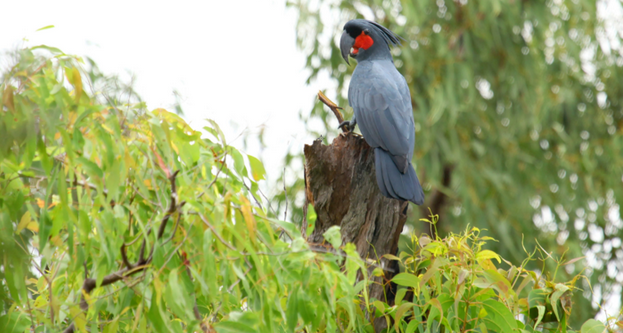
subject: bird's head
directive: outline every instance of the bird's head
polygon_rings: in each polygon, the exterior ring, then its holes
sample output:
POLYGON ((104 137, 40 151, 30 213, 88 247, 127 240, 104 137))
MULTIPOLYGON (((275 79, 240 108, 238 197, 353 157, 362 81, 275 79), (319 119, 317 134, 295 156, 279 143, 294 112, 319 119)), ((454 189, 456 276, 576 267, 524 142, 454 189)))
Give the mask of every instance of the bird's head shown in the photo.
POLYGON ((340 41, 340 47, 342 56, 349 65, 349 56, 356 59, 361 60, 366 59, 373 54, 382 54, 391 56, 389 49, 389 44, 399 45, 401 38, 390 30, 375 22, 361 19, 357 19, 346 22, 340 41))

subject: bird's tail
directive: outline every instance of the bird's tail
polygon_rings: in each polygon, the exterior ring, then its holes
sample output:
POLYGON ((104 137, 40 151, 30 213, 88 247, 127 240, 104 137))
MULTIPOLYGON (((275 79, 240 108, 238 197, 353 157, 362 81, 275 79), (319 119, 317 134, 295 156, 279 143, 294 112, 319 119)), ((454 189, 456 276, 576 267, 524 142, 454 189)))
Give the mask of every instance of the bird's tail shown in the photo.
POLYGON ((401 173, 392 159, 390 154, 381 148, 375 148, 375 162, 377 183, 380 190, 384 196, 401 200, 410 201, 418 205, 424 204, 424 193, 414 169, 410 162, 405 174, 401 173))

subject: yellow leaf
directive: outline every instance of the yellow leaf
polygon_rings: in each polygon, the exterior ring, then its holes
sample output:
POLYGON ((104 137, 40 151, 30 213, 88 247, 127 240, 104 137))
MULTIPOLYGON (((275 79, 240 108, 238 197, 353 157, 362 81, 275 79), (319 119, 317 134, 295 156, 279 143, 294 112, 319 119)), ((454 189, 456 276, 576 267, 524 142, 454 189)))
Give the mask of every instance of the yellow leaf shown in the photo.
POLYGON ((484 269, 487 270, 495 270, 497 269, 493 263, 490 259, 481 259, 483 260, 478 260, 479 265, 484 269))
POLYGON ((127 149, 124 156, 125 162, 127 167, 131 167, 130 168, 135 166, 134 160, 131 156, 128 150, 127 149))
POLYGON ((150 190, 153 190, 153 188, 151 184, 151 180, 147 179, 143 179, 145 180, 143 181, 145 186, 150 190))
POLYGON ((3 99, 3 105, 7 107, 10 111, 15 111, 14 100, 14 96, 13 92, 14 88, 10 85, 6 85, 6 87, 3 92, 3 96, 2 101, 3 99))
POLYGON ((229 190, 225 195, 223 201, 224 201, 225 211, 224 210, 225 219, 229 220, 231 217, 231 211, 230 206, 232 194, 229 190))
POLYGON ((400 258, 394 255, 390 254, 386 254, 381 257, 383 257, 389 260, 393 260, 400 261, 400 258))
POLYGON ((38 198, 36 200, 37 205, 39 208, 43 208, 45 204, 45 203, 42 199, 38 198))
POLYGON ((48 306, 48 302, 46 297, 40 296, 35 300, 34 304, 35 308, 39 308, 40 309, 45 308, 48 306))
POLYGON ((81 332, 85 332, 86 330, 86 320, 84 312, 81 310, 79 306, 73 306, 68 310, 70 310, 70 314, 74 321, 76 328, 81 332))
POLYGON ((70 111, 69 114, 68 120, 68 124, 69 126, 73 126, 74 125, 77 118, 77 112, 73 111, 70 111))
POLYGON ((178 148, 172 140, 170 143, 173 150, 178 154, 179 154, 179 150, 178 148))
POLYGON ((63 242, 61 238, 58 235, 53 237, 50 240, 54 245, 58 247, 62 247, 63 246, 63 242))
POLYGON ((105 124, 101 123, 103 124, 100 124, 101 127, 105 129, 105 130, 111 134, 114 134, 114 131, 109 127, 105 124))
POLYGON ((256 222, 254 217, 252 211, 251 205, 248 199, 242 195, 240 195, 240 199, 242 203, 241 208, 242 213, 250 235, 251 241, 255 243, 256 231, 256 222))
POLYGON ((164 288, 164 287, 161 281, 156 277, 153 281, 154 289, 156 292, 156 300, 159 305, 161 302, 162 295, 162 291, 164 288))
POLYGON ((28 210, 22 217, 17 227, 16 234, 19 234, 31 221, 30 213, 28 210))
POLYGON ((80 71, 76 68, 70 68, 72 69, 68 69, 66 73, 68 81, 74 86, 74 92, 76 101, 77 103, 80 99, 83 91, 82 79, 81 78, 80 71))
POLYGON ((38 233, 39 231, 38 222, 34 221, 31 221, 26 227, 27 229, 33 231, 31 232, 38 233))
POLYGON ((495 259, 499 262, 497 263, 501 263, 501 260, 498 254, 490 250, 485 250, 478 252, 476 255, 476 260, 479 261, 486 259, 495 259))

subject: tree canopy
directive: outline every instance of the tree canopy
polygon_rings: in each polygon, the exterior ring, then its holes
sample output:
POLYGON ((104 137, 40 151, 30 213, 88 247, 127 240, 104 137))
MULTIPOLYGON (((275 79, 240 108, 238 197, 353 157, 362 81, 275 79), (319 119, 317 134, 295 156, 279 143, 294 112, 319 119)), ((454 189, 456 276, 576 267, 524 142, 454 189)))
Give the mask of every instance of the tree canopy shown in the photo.
MULTIPOLYGON (((386 322, 387 332, 472 331, 575 332, 568 328, 575 312, 570 301, 581 274, 562 281, 557 274, 581 258, 558 262, 542 249, 525 254, 521 265, 513 265, 485 247, 493 241, 474 226, 442 239, 412 234, 408 240, 410 250, 384 258, 398 262, 402 271, 384 284, 396 286, 393 305, 367 296, 371 276, 383 277, 385 270, 378 260, 359 257, 354 244, 343 244, 339 228, 328 229, 321 249, 311 247, 295 223, 279 220, 258 187, 265 174, 261 161, 229 145, 216 123, 210 122, 203 135, 176 115, 160 108, 148 112, 131 90, 99 72, 96 65, 50 47, 36 47, 18 52, 15 65, 2 76, 0 129, 5 135, 0 145, 0 301, 0 331, 9 332, 372 332, 375 319, 386 322), (556 269, 551 275, 526 269, 529 262, 538 262, 545 271, 550 261, 556 269)), ((583 332, 604 331, 604 324, 591 319, 573 327, 583 332)), ((313 225, 314 213, 311 208, 306 219, 313 225)), ((437 215, 427 223, 437 223, 437 215)))
MULTIPOLYGON (((337 83, 338 91, 326 93, 337 97, 341 106, 347 106, 346 89, 354 66, 348 67, 341 58, 337 40, 346 20, 365 17, 379 22, 404 38, 402 47, 393 48, 395 64, 410 85, 416 125, 416 144, 414 162, 428 198, 421 212, 413 214, 412 225, 421 230, 429 227, 417 222, 417 216, 427 216, 429 207, 440 216, 438 227, 442 234, 463 229, 467 225, 483 228, 501 242, 489 244, 492 249, 518 264, 524 255, 523 247, 531 248, 539 244, 554 255, 586 256, 587 260, 565 267, 562 274, 570 277, 582 271, 589 279, 581 283, 586 295, 578 293, 574 301, 581 311, 575 319, 582 321, 594 316, 608 298, 620 298, 623 279, 622 221, 619 206, 623 196, 623 68, 619 35, 613 23, 604 19, 608 4, 589 0, 533 1, 443 1, 386 1, 372 0, 350 1, 318 1, 292 0, 288 3, 299 13, 298 36, 301 49, 307 54, 311 80, 328 73, 337 83), (591 287, 600 290, 600 296, 589 296, 591 287)), ((306 119, 321 119, 327 130, 319 134, 335 134, 337 125, 330 114, 319 104, 306 119)), ((302 188, 302 183, 295 183, 292 191, 302 188)))

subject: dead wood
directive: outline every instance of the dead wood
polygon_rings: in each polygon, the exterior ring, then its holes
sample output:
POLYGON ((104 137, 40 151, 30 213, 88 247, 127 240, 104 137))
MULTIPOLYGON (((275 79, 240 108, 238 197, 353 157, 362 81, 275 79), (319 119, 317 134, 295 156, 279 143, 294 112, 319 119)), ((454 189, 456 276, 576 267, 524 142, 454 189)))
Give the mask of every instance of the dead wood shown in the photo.
MULTIPOLYGON (((306 200, 315 208, 317 216, 314 230, 307 240, 314 245, 324 243, 323 233, 332 226, 340 226, 343 241, 354 243, 361 258, 380 259, 386 276, 374 278, 376 283, 371 285, 369 292, 371 297, 393 304, 394 292, 389 281, 398 271, 397 263, 381 257, 386 254, 397 254, 399 236, 406 221, 407 202, 384 197, 377 188, 374 161, 374 149, 367 144, 362 136, 349 132, 342 133, 329 145, 324 145, 321 140, 316 140, 313 144, 304 146, 305 166, 306 200)), ((337 105, 327 103, 322 99, 338 116, 337 105)))

